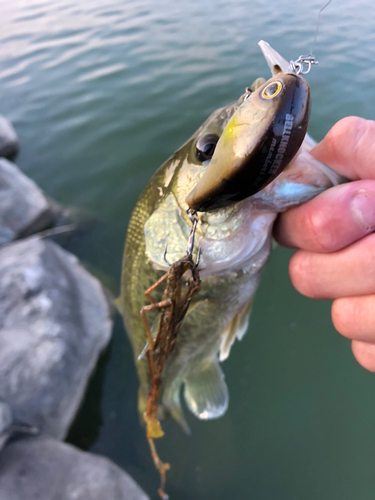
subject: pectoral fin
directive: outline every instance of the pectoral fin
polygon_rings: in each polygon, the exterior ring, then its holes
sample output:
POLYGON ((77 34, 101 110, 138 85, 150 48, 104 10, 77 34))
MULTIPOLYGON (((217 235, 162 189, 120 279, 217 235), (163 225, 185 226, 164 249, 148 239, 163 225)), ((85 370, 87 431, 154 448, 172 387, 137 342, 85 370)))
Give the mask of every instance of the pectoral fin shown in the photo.
POLYGON ((221 417, 226 411, 229 403, 229 396, 227 387, 225 383, 223 374, 215 358, 200 371, 189 377, 185 381, 185 389, 184 394, 186 402, 191 412, 201 419, 213 419, 221 417))
POLYGON ((220 350, 219 360, 224 361, 229 356, 231 348, 233 344, 236 336, 238 340, 242 340, 243 337, 247 330, 249 322, 249 318, 252 305, 253 297, 249 302, 239 309, 229 325, 223 336, 221 345, 220 350))

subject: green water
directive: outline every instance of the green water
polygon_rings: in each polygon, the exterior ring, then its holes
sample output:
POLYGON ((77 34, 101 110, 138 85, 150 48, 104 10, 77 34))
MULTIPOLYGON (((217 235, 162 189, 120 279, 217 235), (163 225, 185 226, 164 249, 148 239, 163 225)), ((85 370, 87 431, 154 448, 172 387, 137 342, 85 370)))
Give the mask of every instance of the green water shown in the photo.
MULTIPOLYGON (((61 240, 65 247, 77 254, 86 264, 98 270, 115 292, 119 282, 123 243, 129 216, 139 194, 152 173, 193 132, 214 109, 236 99, 256 77, 270 75, 256 42, 263 38, 289 60, 309 51, 316 26, 317 12, 324 2, 189 1, 181 2, 142 0, 79 0, 0 0, 0 112, 11 118, 20 137, 21 150, 16 163, 52 197, 63 204, 87 210, 90 220, 75 234, 61 240)), ((172 500, 250 499, 259 500, 373 500, 375 496, 375 378, 353 361, 349 342, 334 332, 330 319, 330 303, 300 297, 288 281, 287 265, 291 252, 279 247, 274 251, 255 301, 250 330, 240 345, 235 345, 224 369, 231 397, 228 413, 219 421, 201 422, 188 415, 192 436, 186 436, 172 421, 165 424, 166 436, 160 443, 160 454, 172 464, 167 486, 172 500)), ((321 26, 314 52, 321 64, 309 74, 313 103, 310 132, 318 141, 340 117, 352 114, 375 119, 375 30, 375 4, 369 0, 332 2, 321 17, 321 26)), ((135 410, 137 384, 131 353, 120 319, 116 320, 113 340, 101 360, 69 438, 76 445, 107 456, 132 474, 154 499, 158 481, 135 410)))

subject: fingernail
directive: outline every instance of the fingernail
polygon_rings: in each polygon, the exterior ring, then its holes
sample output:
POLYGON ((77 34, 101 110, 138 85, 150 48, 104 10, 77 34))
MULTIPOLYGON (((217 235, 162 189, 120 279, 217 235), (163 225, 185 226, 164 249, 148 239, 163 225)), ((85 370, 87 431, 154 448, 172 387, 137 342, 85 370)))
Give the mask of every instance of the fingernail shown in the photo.
POLYGON ((375 228, 375 199, 374 195, 369 193, 365 190, 360 190, 356 192, 351 201, 351 210, 354 216, 357 221, 363 228, 367 232, 372 232, 375 228))

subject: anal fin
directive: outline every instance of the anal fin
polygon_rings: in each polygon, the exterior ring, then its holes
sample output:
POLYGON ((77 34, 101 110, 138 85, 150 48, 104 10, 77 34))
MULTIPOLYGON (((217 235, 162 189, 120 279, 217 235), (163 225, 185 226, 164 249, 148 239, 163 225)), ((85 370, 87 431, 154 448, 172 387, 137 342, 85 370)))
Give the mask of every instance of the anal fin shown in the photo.
POLYGON ((221 370, 216 359, 214 359, 205 366, 199 371, 188 377, 185 381, 185 385, 184 394, 187 405, 191 412, 199 418, 205 420, 219 418, 226 412, 229 401, 229 393, 221 370))
POLYGON ((186 434, 191 434, 191 431, 183 413, 180 402, 180 383, 179 383, 171 387, 169 393, 164 394, 161 403, 162 403, 159 407, 159 417, 162 421, 163 419, 170 415, 182 428, 186 434))
POLYGON ((169 410, 170 414, 175 421, 180 425, 186 434, 190 435, 191 433, 190 427, 185 419, 184 415, 181 408, 179 398, 179 393, 177 393, 177 398, 172 406, 169 407, 169 410))

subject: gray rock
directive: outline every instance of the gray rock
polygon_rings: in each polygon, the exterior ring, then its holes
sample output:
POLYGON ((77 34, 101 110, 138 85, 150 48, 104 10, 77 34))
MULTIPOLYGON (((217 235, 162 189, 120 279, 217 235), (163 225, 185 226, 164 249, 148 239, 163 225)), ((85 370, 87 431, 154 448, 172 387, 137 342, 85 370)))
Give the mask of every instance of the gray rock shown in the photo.
POLYGON ((14 422, 11 410, 9 406, 4 402, 0 400, 0 452, 11 437, 25 435, 32 435, 34 436, 39 434, 39 432, 36 428, 20 422, 14 422))
POLYGON ((82 452, 70 445, 47 438, 33 438, 22 440, 9 444, 0 455, 0 482, 1 500, 145 500, 149 498, 131 477, 108 459, 88 453, 82 452))
POLYGON ((0 399, 10 406, 15 422, 21 422, 59 439, 64 438, 81 401, 89 376, 97 361, 99 354, 109 341, 112 327, 109 307, 100 283, 81 266, 76 257, 62 249, 52 242, 34 236, 0 248, 0 399))
POLYGON ((18 152, 19 146, 18 139, 15 131, 12 125, 8 119, 1 115, 0 116, 0 157, 10 157, 14 155, 18 152))
POLYGON ((0 158, 0 245, 21 237, 24 237, 49 227, 55 223, 58 215, 56 206, 49 201, 37 185, 20 171, 17 166, 4 158, 0 158))
POLYGON ((9 407, 6 403, 0 401, 0 450, 2 449, 7 441, 11 435, 11 429, 13 421, 11 411, 9 407))

